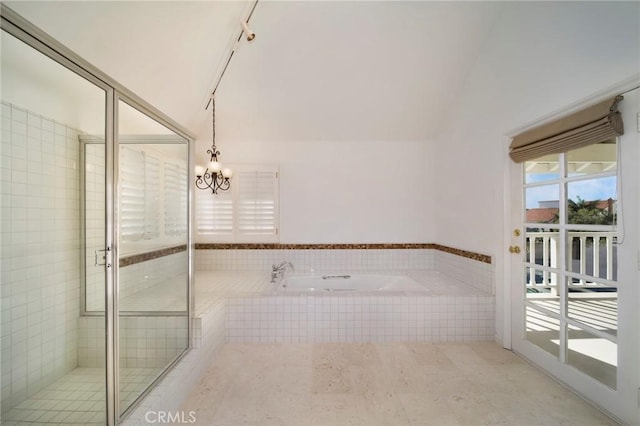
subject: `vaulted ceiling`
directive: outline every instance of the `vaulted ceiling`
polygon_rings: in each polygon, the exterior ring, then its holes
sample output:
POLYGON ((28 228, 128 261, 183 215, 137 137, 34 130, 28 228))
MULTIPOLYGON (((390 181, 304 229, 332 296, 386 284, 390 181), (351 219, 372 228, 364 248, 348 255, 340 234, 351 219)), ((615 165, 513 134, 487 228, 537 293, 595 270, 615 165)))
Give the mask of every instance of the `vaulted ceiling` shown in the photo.
MULTIPOLYGON (((484 42, 502 7, 498 2, 279 2, 262 0, 258 4, 249 24, 258 36, 253 43, 241 40, 216 94, 219 136, 232 140, 426 140, 435 136, 461 91, 468 71, 482 51, 484 42)), ((17 1, 6 4, 149 102, 194 132, 204 134, 210 125, 204 106, 240 30, 239 22, 250 10, 253 2, 237 1, 99 2, 17 1)))

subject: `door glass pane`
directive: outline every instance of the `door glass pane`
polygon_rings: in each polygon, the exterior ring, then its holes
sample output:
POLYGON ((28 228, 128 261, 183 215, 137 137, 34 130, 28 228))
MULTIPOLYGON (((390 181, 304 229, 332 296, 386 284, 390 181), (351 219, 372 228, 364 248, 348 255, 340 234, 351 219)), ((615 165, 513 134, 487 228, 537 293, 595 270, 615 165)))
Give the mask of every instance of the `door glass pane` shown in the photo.
POLYGON ((615 244, 616 236, 616 232, 612 231, 568 231, 567 244, 568 244, 567 251, 569 263, 568 269, 572 272, 593 277, 616 281, 617 279, 617 252, 618 248, 615 244))
POLYGON ((558 294, 558 278, 556 273, 544 269, 530 268, 526 268, 527 271, 525 280, 526 290, 526 298, 534 304, 538 304, 559 315, 558 294))
POLYGON ((560 316, 560 300, 558 290, 558 275, 544 269, 526 268, 526 319, 525 323, 526 329, 526 339, 533 343, 555 356, 559 356, 559 347, 556 340, 559 339, 559 322, 557 318, 560 316))
POLYGON ((555 268, 559 265, 559 230, 548 227, 540 227, 538 228, 527 228, 525 236, 525 258, 527 262, 555 268))
POLYGON ((567 183, 568 198, 567 203, 567 223, 572 224, 597 225, 614 225, 616 222, 616 211, 617 207, 616 196, 616 176, 583 180, 567 183))
POLYGON ((617 387, 617 344, 609 340, 597 336, 583 329, 570 325, 568 327, 568 344, 567 363, 573 366, 599 381, 614 389, 617 387))
POLYGON ((188 157, 187 141, 170 130, 124 102, 118 104, 119 115, 118 150, 118 189, 117 204, 119 244, 119 263, 120 413, 124 412, 164 370, 168 365, 188 347, 188 259, 187 255, 188 175, 187 171, 188 157))
POLYGON ((579 176, 599 173, 616 172, 617 164, 617 153, 616 140, 612 139, 598 144, 595 144, 567 152, 566 156, 567 160, 567 172, 568 176, 579 176))
POLYGON ((526 212, 525 223, 558 223, 559 215, 559 202, 560 192, 558 183, 553 185, 547 185, 531 187, 525 189, 525 200, 526 212))
POLYGON ((525 315, 526 339, 537 346, 555 356, 559 358, 559 320, 527 303, 525 307, 525 315))
POLYGON ((558 153, 546 156, 537 158, 537 159, 525 162, 524 167, 525 178, 524 180, 526 184, 560 179, 559 157, 558 153))
MULTIPOLYGON (((92 220, 91 245, 85 245, 85 228, 82 219, 82 205, 87 198, 84 191, 82 135, 93 134, 104 140, 106 92, 10 35, 1 31, 1 59, 2 129, 0 143, 2 170, 1 192, 2 230, 1 238, 2 268, 1 290, 2 295, 1 416, 3 424, 106 424, 105 319, 103 313, 92 316, 83 315, 81 296, 85 274, 91 274, 96 294, 105 298, 105 265, 94 266, 93 251, 105 247, 105 214, 92 220)), ((105 184, 104 179, 92 181, 92 198, 105 200, 105 184)), ((94 164, 104 169, 105 143, 92 152, 94 164)))
POLYGON ((578 278, 568 277, 567 290, 567 313, 568 317, 573 319, 593 328, 615 336, 617 332, 618 311, 617 306, 617 287, 609 284, 600 283, 595 280, 582 280, 578 278))

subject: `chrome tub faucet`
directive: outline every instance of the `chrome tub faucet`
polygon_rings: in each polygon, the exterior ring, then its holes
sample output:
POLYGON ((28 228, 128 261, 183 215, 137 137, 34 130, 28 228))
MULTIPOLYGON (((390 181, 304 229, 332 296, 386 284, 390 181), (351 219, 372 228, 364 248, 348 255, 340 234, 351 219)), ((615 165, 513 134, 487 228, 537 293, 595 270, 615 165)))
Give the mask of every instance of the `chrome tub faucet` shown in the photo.
POLYGON ((286 270, 287 266, 290 267, 291 270, 295 270, 294 266, 288 261, 283 261, 283 262, 276 266, 277 265, 272 265, 271 277, 271 283, 275 283, 278 278, 281 278, 286 270))

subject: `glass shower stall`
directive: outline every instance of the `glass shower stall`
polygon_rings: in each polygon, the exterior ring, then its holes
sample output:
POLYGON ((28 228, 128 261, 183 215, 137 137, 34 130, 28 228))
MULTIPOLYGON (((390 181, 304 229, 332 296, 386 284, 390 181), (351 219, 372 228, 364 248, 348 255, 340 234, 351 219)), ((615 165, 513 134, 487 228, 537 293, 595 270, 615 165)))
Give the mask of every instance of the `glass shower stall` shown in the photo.
POLYGON ((192 134, 46 35, 2 4, 1 53, 1 127, 0 156, 2 163, 0 197, 1 247, 1 423, 117 424, 190 347, 192 254, 190 223, 190 182, 192 134))

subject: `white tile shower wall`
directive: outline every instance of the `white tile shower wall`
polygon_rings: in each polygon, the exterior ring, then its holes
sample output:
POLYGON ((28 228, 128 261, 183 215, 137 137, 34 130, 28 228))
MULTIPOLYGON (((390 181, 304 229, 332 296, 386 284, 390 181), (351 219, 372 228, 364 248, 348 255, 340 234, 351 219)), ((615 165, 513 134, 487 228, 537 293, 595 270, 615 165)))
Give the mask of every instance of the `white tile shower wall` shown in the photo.
POLYGON ((122 424, 128 426, 156 425, 157 417, 153 415, 147 416, 145 414, 161 411, 174 413, 178 411, 186 398, 196 386, 203 376, 218 352, 225 342, 224 314, 225 310, 224 304, 218 304, 201 316, 200 329, 203 333, 198 347, 191 350, 181 360, 141 402, 140 404, 122 424))
POLYGON ((80 248, 79 185, 79 152, 78 131, 67 126, 2 101, 1 159, 1 274, 1 375, 2 413, 18 404, 77 366, 77 322, 79 311, 80 248))
POLYGON ((290 261, 298 272, 306 272, 334 270, 401 269, 433 269, 435 264, 433 249, 379 249, 367 250, 347 249, 325 250, 304 250, 300 249, 286 250, 232 250, 195 250, 195 266, 198 271, 219 271, 223 270, 240 271, 260 270, 269 271, 272 265, 286 260, 290 261))
POLYGON ((380 296, 296 297, 274 296, 270 297, 236 297, 227 299, 226 324, 226 340, 231 343, 303 343, 336 342, 384 342, 397 341, 442 342, 489 340, 494 339, 494 298, 489 296, 449 297, 409 296, 380 296))
POLYGON ((105 367, 105 318, 97 316, 85 316, 79 318, 78 337, 78 367, 105 367))
POLYGON ((495 271, 494 265, 440 251, 436 251, 435 256, 435 269, 442 273, 489 294, 495 295, 494 275, 495 271))
MULTIPOLYGON (((125 368, 134 367, 157 368, 163 367, 173 360, 186 347, 188 330, 187 329, 187 319, 183 317, 121 317, 119 321, 120 343, 120 367, 125 368)), ((78 367, 105 367, 105 346, 104 329, 105 325, 103 317, 81 317, 79 330, 78 367)))

